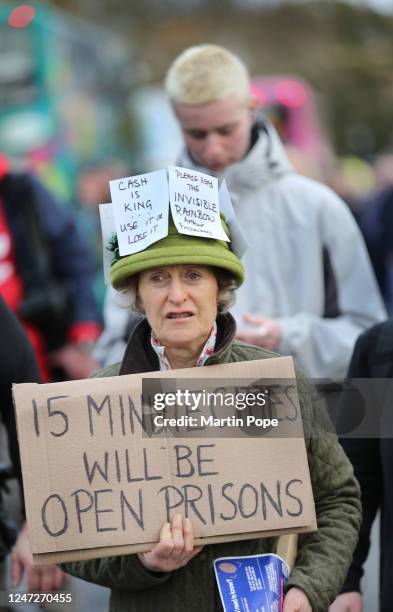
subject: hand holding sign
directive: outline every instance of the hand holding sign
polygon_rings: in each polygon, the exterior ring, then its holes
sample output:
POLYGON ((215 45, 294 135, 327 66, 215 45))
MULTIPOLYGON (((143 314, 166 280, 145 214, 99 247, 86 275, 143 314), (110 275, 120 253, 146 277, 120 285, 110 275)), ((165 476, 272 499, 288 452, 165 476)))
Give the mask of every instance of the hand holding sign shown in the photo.
POLYGON ((202 550, 203 546, 194 546, 194 537, 193 528, 190 518, 183 519, 180 514, 175 514, 172 519, 171 523, 165 523, 161 529, 159 541, 150 552, 138 555, 139 560, 148 570, 158 572, 170 572, 184 566, 202 550))

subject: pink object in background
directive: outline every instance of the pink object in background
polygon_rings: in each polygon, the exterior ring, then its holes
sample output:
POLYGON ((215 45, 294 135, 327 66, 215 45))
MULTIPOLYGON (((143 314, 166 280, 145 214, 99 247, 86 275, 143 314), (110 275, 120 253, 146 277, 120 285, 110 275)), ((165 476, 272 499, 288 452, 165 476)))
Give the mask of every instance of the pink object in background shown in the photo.
POLYGON ((36 10, 33 6, 29 5, 20 5, 11 11, 8 20, 8 24, 12 27, 17 28, 21 28, 25 27, 31 23, 35 15, 36 10))
POLYGON ((252 79, 252 93, 257 98, 260 108, 272 121, 285 145, 292 147, 318 164, 321 168, 325 165, 331 154, 330 147, 323 130, 317 107, 316 96, 311 86, 304 80, 299 77, 290 75, 270 75, 268 76, 258 76, 252 79))

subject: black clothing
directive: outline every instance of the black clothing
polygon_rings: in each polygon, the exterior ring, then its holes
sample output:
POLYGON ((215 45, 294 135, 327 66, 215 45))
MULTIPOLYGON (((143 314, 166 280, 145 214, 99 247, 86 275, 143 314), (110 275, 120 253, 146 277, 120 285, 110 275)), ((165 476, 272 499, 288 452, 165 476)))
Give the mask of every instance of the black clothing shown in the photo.
MULTIPOLYGON (((12 465, 21 484, 21 471, 14 410, 12 396, 12 384, 26 382, 40 382, 38 370, 33 350, 21 325, 10 311, 0 296, 0 416, 6 428, 8 436, 8 447, 12 465)), ((4 544, 2 536, 2 531, 0 525, 0 554, 4 544)), ((1 509, 1 486, 0 488, 0 511, 1 509)))
MULTIPOLYGON (((360 580, 363 574, 362 566, 367 557, 370 543, 370 531, 378 509, 381 509, 381 554, 380 581, 380 612, 389 612, 393 611, 393 490, 392 486, 393 476, 393 438, 383 436, 384 426, 381 418, 381 437, 364 439, 343 439, 341 443, 354 466, 355 475, 359 481, 361 487, 363 514, 363 520, 358 543, 342 592, 360 591, 360 580)), ((368 378, 393 379, 393 320, 389 320, 372 328, 360 336, 355 346, 348 374, 348 378, 368 378)), ((393 387, 386 381, 386 393, 383 403, 379 392, 379 403, 375 404, 376 417, 383 414, 384 408, 391 412, 391 407, 388 403, 393 387)))
POLYGON ((392 258, 393 250, 393 186, 388 188, 375 195, 363 205, 359 220, 359 224, 365 239, 377 280, 384 298, 389 315, 393 314, 393 262, 392 258))

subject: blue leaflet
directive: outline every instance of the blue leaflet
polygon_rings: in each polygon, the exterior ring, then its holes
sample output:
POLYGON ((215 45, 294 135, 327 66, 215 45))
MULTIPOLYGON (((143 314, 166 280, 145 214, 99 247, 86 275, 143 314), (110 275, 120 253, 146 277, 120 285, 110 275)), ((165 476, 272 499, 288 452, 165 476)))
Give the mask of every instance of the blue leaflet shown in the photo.
POLYGON ((280 557, 274 554, 267 554, 239 557, 222 557, 214 561, 214 569, 222 602, 225 612, 281 612, 283 599, 284 585, 289 573, 289 569, 285 561, 280 557))

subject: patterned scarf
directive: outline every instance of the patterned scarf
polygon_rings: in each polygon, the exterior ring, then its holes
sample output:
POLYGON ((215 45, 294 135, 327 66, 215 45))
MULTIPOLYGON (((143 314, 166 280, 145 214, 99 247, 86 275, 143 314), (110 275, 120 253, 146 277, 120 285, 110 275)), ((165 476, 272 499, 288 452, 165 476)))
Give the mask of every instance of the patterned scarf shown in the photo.
MULTIPOLYGON (((199 367, 204 365, 206 361, 214 352, 217 335, 217 326, 215 321, 214 325, 197 361, 196 366, 199 367)), ((165 348, 160 342, 157 338, 152 329, 151 334, 151 344, 158 357, 160 366, 160 371, 172 370, 172 368, 166 355, 165 354, 165 348)))

